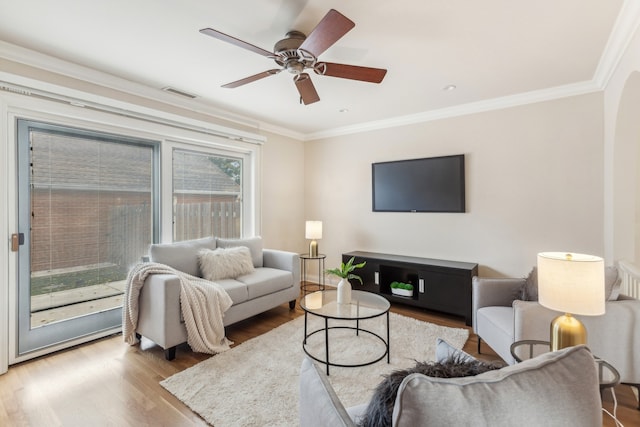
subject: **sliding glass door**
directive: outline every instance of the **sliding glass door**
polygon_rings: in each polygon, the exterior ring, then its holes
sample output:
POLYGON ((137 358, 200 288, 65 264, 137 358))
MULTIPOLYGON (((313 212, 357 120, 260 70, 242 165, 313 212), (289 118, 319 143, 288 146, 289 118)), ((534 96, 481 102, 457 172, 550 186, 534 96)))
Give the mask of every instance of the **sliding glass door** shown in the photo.
POLYGON ((130 266, 146 254, 149 244, 157 240, 159 224, 159 146, 157 142, 24 120, 18 120, 19 231, 24 243, 19 247, 18 332, 18 355, 120 326, 122 301, 126 276, 130 266))

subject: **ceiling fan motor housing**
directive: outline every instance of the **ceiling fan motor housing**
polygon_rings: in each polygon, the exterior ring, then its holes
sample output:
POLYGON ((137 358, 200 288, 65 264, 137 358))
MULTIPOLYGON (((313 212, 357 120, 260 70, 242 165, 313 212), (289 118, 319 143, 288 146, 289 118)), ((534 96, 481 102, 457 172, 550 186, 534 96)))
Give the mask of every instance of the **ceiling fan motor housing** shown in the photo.
POLYGON ((274 46, 274 52, 276 56, 274 59, 277 64, 285 68, 289 73, 298 75, 303 72, 305 68, 313 68, 316 61, 315 57, 307 52, 301 53, 298 49, 306 39, 306 35, 300 31, 292 30, 287 33, 284 39, 277 42, 274 46))

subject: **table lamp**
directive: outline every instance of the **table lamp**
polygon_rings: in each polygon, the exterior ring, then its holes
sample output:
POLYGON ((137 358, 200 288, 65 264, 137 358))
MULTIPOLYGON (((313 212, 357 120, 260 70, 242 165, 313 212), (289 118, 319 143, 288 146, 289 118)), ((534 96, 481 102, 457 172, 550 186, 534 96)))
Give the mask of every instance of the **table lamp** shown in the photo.
POLYGON ((309 248, 309 255, 312 257, 318 257, 318 247, 317 243, 315 239, 322 239, 322 221, 306 221, 306 238, 311 240, 309 248))
POLYGON ((567 347, 587 343, 587 332, 583 324, 571 314, 590 315, 601 315, 605 313, 604 262, 602 258, 590 255, 558 252, 544 252, 537 255, 538 292, 540 304, 550 309, 566 313, 552 320, 550 327, 550 334, 551 350, 555 351, 567 347))

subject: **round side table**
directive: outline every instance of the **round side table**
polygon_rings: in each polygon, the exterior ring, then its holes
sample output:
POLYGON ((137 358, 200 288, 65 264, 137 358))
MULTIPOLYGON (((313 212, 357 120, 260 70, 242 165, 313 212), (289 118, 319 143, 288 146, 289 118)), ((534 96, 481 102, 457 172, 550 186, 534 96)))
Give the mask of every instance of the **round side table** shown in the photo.
POLYGON ((313 291, 321 290, 324 291, 325 289, 325 278, 324 274, 325 266, 325 261, 326 255, 322 254, 318 254, 317 256, 313 256, 309 254, 300 254, 301 268, 301 276, 302 284, 301 289, 305 295, 310 292, 309 287, 313 288, 313 291), (318 264, 318 276, 319 284, 308 284, 307 277, 307 262, 309 262, 316 261, 318 264))
MULTIPOLYGON (((511 344, 510 349, 511 354, 518 363, 523 361, 523 360, 532 358, 541 353, 550 351, 551 345, 549 341, 533 340, 520 340, 511 344), (521 355, 522 354, 518 349, 524 346, 528 346, 528 356, 523 358, 521 355)), ((620 383, 620 376, 616 368, 606 361, 594 355, 594 359, 598 365, 598 371, 601 396, 603 391, 603 390, 614 387, 620 383)))

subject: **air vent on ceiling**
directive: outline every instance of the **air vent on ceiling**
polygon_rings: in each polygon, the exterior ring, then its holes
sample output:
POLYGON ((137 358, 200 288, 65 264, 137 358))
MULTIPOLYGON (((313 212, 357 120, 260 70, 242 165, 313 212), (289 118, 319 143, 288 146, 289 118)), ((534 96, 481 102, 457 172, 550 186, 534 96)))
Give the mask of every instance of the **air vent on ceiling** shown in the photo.
POLYGON ((161 89, 166 92, 167 92, 181 96, 192 99, 197 98, 197 96, 171 87, 165 87, 161 89))

